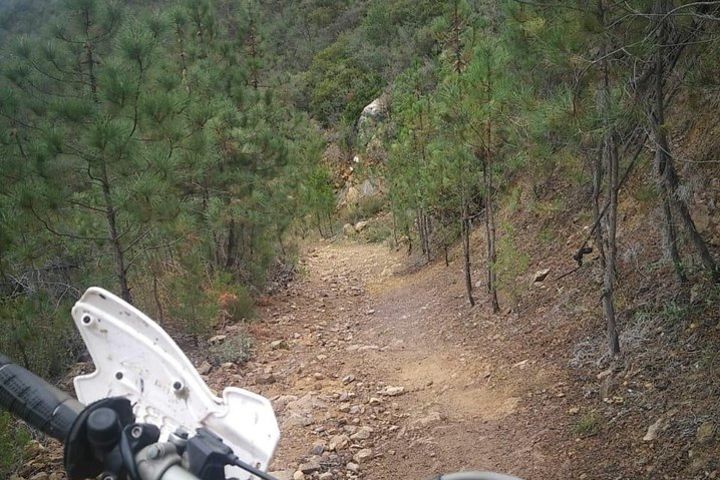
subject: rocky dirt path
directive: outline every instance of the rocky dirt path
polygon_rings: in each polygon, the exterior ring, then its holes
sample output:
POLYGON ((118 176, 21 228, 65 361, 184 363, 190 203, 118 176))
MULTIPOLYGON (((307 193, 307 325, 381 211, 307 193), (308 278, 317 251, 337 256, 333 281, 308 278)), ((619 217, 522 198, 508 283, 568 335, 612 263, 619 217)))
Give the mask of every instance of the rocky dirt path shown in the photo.
POLYGON ((465 469, 491 469, 519 475, 529 480, 570 478, 573 455, 572 445, 567 447, 568 418, 563 370, 550 363, 536 347, 528 348, 529 330, 503 324, 503 317, 493 317, 481 306, 471 310, 466 306, 457 271, 460 265, 434 265, 409 273, 404 255, 389 252, 386 246, 327 242, 305 253, 301 261, 302 274, 286 291, 272 298, 260 311, 261 320, 250 327, 256 346, 256 359, 240 368, 229 364, 210 373, 210 383, 216 386, 236 384, 270 397, 280 420, 282 438, 271 469, 281 478, 355 479, 424 479, 443 472, 465 469))

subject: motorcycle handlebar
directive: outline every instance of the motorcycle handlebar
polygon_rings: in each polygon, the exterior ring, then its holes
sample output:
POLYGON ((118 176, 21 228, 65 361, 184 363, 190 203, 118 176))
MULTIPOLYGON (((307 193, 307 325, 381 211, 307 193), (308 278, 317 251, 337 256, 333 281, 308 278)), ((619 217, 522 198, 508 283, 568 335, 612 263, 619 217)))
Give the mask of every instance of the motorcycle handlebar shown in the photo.
POLYGON ((0 405, 14 415, 27 422, 30 426, 43 432, 59 440, 64 441, 69 432, 74 421, 83 408, 82 404, 75 399, 24 368, 15 364, 8 358, 0 354, 0 405))

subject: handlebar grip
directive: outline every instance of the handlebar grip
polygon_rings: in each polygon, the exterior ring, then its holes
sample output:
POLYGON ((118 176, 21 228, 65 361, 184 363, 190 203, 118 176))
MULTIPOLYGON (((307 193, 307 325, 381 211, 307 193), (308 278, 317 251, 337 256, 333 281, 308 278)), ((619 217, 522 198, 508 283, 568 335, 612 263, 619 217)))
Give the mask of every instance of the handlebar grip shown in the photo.
POLYGON ((72 397, 25 369, 15 364, 5 356, 0 354, 0 405, 16 416, 22 419, 32 427, 41 431, 59 440, 64 441, 80 411, 84 408, 82 404, 72 397))

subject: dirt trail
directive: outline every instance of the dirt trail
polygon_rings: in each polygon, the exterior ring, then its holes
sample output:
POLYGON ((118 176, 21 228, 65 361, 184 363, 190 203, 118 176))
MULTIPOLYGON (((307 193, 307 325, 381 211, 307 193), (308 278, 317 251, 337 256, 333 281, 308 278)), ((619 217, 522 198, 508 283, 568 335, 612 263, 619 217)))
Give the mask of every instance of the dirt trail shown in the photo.
POLYGON ((388 251, 386 246, 327 242, 306 253, 301 260, 302 275, 285 292, 272 298, 261 310, 261 321, 251 326, 257 347, 256 360, 239 369, 230 365, 211 374, 212 384, 234 383, 272 398, 283 432, 272 470, 289 479, 299 468, 306 471, 305 478, 424 479, 443 472, 465 469, 491 469, 539 480, 570 477, 573 451, 564 447, 567 431, 563 371, 552 364, 528 338, 533 334, 488 313, 482 305, 471 310, 467 307, 458 275, 459 264, 429 266, 414 272, 407 271, 405 256, 388 251))

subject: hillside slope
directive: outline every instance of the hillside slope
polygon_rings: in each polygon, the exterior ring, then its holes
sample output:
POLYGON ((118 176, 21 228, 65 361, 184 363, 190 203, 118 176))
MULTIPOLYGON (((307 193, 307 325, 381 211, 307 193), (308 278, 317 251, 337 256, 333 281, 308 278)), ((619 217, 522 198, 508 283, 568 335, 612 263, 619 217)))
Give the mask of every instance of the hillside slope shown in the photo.
MULTIPOLYGON (((502 213, 515 224, 516 240, 530 256, 527 272, 501 298, 504 312, 494 316, 485 298, 472 309, 465 302, 460 250, 452 249, 449 267, 440 261, 418 268, 416 259, 382 245, 335 240, 309 246, 300 262, 305 274, 261 310, 262 321, 251 329, 258 342, 257 359, 243 367, 221 368, 209 375, 217 387, 233 381, 271 397, 280 417, 284 437, 273 470, 291 473, 304 468, 308 477, 331 471, 333 478, 426 478, 444 471, 473 468, 497 469, 531 479, 568 478, 607 479, 697 479, 717 476, 717 352, 718 331, 717 290, 695 290, 692 300, 672 295, 670 272, 643 275, 644 268, 658 269, 651 260, 662 248, 633 227, 634 222, 648 214, 637 201, 628 201, 621 236, 624 245, 641 247, 645 266, 623 283, 622 299, 635 307, 622 313, 622 357, 612 362, 604 355, 605 339, 596 290, 597 261, 592 261, 575 273, 559 278, 573 267, 573 247, 586 231, 572 208, 543 219, 526 209, 502 213), (533 282, 535 270, 550 268, 550 275, 541 282, 533 282), (548 229, 552 230, 556 242, 541 243, 548 229)), ((629 257, 619 267, 636 269, 638 260, 629 257)), ((479 257, 483 246, 479 234, 472 240, 479 257)))
MULTIPOLYGON (((270 397, 280 420, 282 438, 272 469, 279 478, 291 478, 299 469, 306 478, 427 478, 445 471, 477 468, 502 470, 532 480, 557 478, 614 479, 713 479, 718 473, 718 331, 717 289, 695 289, 691 297, 675 296, 670 271, 657 268, 662 246, 633 225, 650 213, 637 201, 627 200, 621 236, 624 247, 634 245, 643 252, 642 262, 629 256, 619 267, 637 272, 623 283, 623 300, 636 307, 622 311, 622 356, 612 362, 604 355, 605 341, 596 288, 599 267, 592 260, 575 273, 562 277, 573 266, 572 251, 587 230, 579 220, 581 212, 568 208, 553 215, 540 215, 530 205, 500 214, 505 221, 513 221, 516 241, 530 257, 525 272, 501 295, 502 314, 494 315, 484 295, 473 309, 465 303, 460 250, 451 249, 448 267, 440 260, 427 265, 387 245, 335 239, 313 241, 304 248, 299 263, 301 274, 284 290, 264 299, 257 323, 225 326, 213 342, 234 345, 233 340, 249 335, 255 343, 254 356, 248 363, 212 362, 205 348, 188 350, 213 388, 237 385, 270 397), (551 269, 544 281, 534 282, 535 270, 551 269)), ((59 458, 54 447, 42 454, 44 461, 29 461, 21 470, 24 479, 48 472, 47 459, 59 458)), ((479 257, 484 246, 478 231, 471 244, 479 257)))

